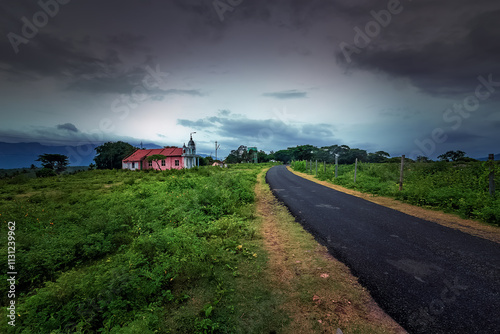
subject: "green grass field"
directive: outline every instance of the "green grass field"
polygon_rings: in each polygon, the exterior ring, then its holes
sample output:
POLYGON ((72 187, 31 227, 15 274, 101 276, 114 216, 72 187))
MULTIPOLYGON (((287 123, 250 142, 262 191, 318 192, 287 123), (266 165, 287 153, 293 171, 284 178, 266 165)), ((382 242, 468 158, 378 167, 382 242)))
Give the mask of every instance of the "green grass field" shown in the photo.
MULTIPOLYGON (((7 254, 8 222, 15 222, 15 263, 16 279, 15 298, 9 297, 9 284, 1 284, 0 333, 254 333, 285 332, 294 315, 285 313, 283 306, 294 292, 269 283, 269 264, 261 233, 261 221, 257 216, 254 190, 257 175, 271 165, 236 164, 228 168, 208 167, 160 172, 154 171, 96 170, 45 178, 32 178, 24 174, 0 180, 0 217, 4 242, 0 246, 2 254, 7 254), (7 305, 15 299, 15 328, 9 325, 7 305)), ((404 191, 398 191, 399 164, 358 164, 357 183, 353 182, 354 166, 339 165, 339 177, 335 180, 332 166, 319 165, 318 178, 348 187, 376 194, 395 197, 419 205, 439 208, 499 225, 500 201, 488 195, 488 166, 484 163, 459 164, 429 163, 406 165, 404 191)), ((306 297, 297 307, 304 310, 315 306, 306 297)), ((294 168, 305 172, 305 162, 294 162, 294 168)), ((6 282, 8 269, 6 260, 0 278, 6 282)), ((377 326, 357 320, 348 326, 377 326)), ((360 293, 348 290, 335 293, 360 293)), ((283 230, 292 228, 285 224, 283 230)))
MULTIPOLYGON (((287 316, 277 309, 278 298, 266 285, 258 284, 267 261, 256 226, 254 195, 256 176, 263 167, 253 169, 205 167, 199 169, 159 172, 153 171, 97 170, 34 180, 22 175, 0 181, 0 210, 4 240, 1 251, 7 253, 7 222, 15 222, 16 264, 17 278, 15 296, 15 327, 9 326, 6 308, 11 299, 7 297, 8 284, 0 285, 2 305, 0 332, 27 333, 210 333, 214 332, 251 333, 269 332, 287 322, 287 316)), ((4 283, 7 278, 5 268, 0 276, 4 283)))
MULTIPOLYGON (((326 171, 323 163, 318 163, 318 179, 328 181, 349 188, 372 194, 391 197, 419 206, 439 209, 446 212, 455 213, 465 218, 477 219, 490 224, 500 226, 500 197, 497 190, 495 198, 489 195, 489 162, 471 162, 463 163, 441 162, 433 162, 429 163, 406 163, 404 170, 404 181, 403 190, 399 192, 400 163, 358 163, 356 182, 354 184, 354 165, 338 165, 338 178, 335 178, 334 165, 326 165, 326 171)), ((298 171, 316 174, 316 166, 314 162, 311 170, 305 161, 292 162, 292 168, 298 171)), ((497 189, 499 188, 500 174, 500 166, 497 161, 494 165, 497 189)))

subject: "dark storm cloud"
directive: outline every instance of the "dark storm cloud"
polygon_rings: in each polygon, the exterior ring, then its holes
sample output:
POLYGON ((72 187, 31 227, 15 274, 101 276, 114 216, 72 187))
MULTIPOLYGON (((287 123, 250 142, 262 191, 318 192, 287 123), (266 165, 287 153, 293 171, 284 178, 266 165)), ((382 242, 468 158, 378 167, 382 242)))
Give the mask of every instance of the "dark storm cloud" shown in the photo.
POLYGON ((194 14, 198 16, 207 17, 213 16, 213 14, 216 14, 212 1, 185 0, 174 0, 173 3, 180 9, 188 13, 194 14))
MULTIPOLYGON (((172 3, 184 12, 190 23, 191 30, 190 34, 192 38, 201 38, 215 41, 220 40, 226 30, 230 30, 235 25, 242 22, 254 22, 293 31, 304 31, 321 21, 330 21, 344 15, 359 15, 366 12, 365 8, 369 8, 368 3, 358 3, 354 4, 346 0, 336 1, 312 0, 307 1, 301 0, 285 0, 271 1, 263 0, 243 1, 239 4, 234 5, 224 0, 219 1, 229 6, 222 10, 216 10, 216 1, 182 0, 176 0, 172 3)), ((310 51, 306 49, 299 49, 300 53, 308 55, 310 51)))
POLYGON ((13 50, 8 39, 4 38, 0 39, 0 64, 5 64, 0 69, 9 74, 17 74, 16 78, 39 78, 46 77, 71 78, 89 74, 94 75, 100 73, 105 73, 110 66, 118 65, 120 62, 115 53, 109 52, 105 55, 101 57, 92 54, 87 48, 82 46, 80 42, 67 38, 61 38, 48 34, 40 33, 25 46, 23 50, 16 54, 13 50))
POLYGON ((384 108, 378 111, 377 110, 378 115, 388 120, 398 121, 411 119, 421 114, 421 111, 412 107, 387 107, 389 108, 384 108))
POLYGON ((57 125, 57 129, 70 131, 73 132, 79 132, 79 131, 75 125, 71 123, 63 123, 65 124, 61 124, 57 125))
POLYGON ((26 128, 18 130, 0 130, 0 142, 37 142, 49 145, 72 145, 101 144, 102 142, 113 141, 119 141, 119 140, 132 143, 141 141, 139 139, 128 136, 123 136, 110 133, 105 133, 101 136, 96 136, 95 132, 91 131, 60 131, 59 125, 55 127, 35 126, 30 126, 26 128))
POLYGON ((188 120, 184 119, 179 119, 176 123, 185 127, 189 127, 197 130, 206 129, 216 126, 215 125, 214 123, 207 120, 200 119, 195 121, 188 120))
MULTIPOLYGON (((400 2, 405 6, 401 13, 392 17, 390 24, 381 28, 379 35, 369 39, 368 44, 364 38, 360 37, 359 52, 352 52, 350 64, 345 49, 339 49, 336 55, 337 61, 349 70, 360 69, 388 74, 393 77, 408 77, 416 87, 431 95, 448 96, 467 93, 476 87, 476 77, 494 72, 500 77, 500 66, 498 62, 500 55, 500 46, 497 42, 500 38, 500 27, 497 20, 500 15, 500 3, 496 1, 443 1, 437 2, 423 1, 418 3, 400 2)), ((351 29, 350 36, 345 42, 355 47, 354 36, 362 36, 351 29)), ((355 26, 366 32, 363 20, 359 18, 355 26)), ((375 20, 368 12, 364 16, 364 23, 375 20)), ((380 10, 384 8, 373 6, 373 10, 380 10)))
POLYGON ((331 138, 333 135, 333 131, 332 133, 333 126, 328 124, 305 124, 307 125, 303 125, 302 130, 303 134, 310 136, 319 137, 331 138))
POLYGON ((119 49, 129 53, 133 53, 136 51, 148 51, 150 47, 146 47, 147 39, 145 36, 137 34, 127 32, 123 32, 119 34, 113 35, 107 37, 107 42, 109 46, 115 47, 119 49))
POLYGON ((245 1, 231 12, 227 12, 227 16, 231 19, 226 23, 239 20, 260 21, 268 25, 291 30, 306 30, 313 25, 321 21, 331 21, 345 15, 360 15, 366 12, 366 8, 369 8, 371 2, 356 2, 341 0, 334 1, 314 0, 307 1, 301 0, 283 0, 277 1, 255 0, 253 1, 245 1))
POLYGON ((143 69, 142 71, 123 73, 97 73, 92 77, 87 76, 81 78, 77 78, 68 83, 67 90, 80 91, 85 92, 102 94, 107 93, 130 94, 131 91, 135 86, 140 84, 140 80, 144 77, 146 72, 143 69))
POLYGON ((68 86, 68 90, 82 91, 86 92, 104 94, 108 93, 129 94, 136 88, 141 88, 141 94, 145 94, 156 100, 162 100, 163 97, 170 95, 183 95, 199 97, 205 96, 205 93, 198 89, 162 89, 158 87, 148 89, 144 88, 142 81, 147 73, 146 71, 142 70, 139 78, 132 74, 106 74, 87 79, 85 78, 79 79, 75 81, 68 86))
POLYGON ((207 95, 199 89, 179 89, 175 88, 165 89, 164 86, 168 86, 168 74, 161 78, 162 82, 148 82, 154 81, 150 74, 156 71, 153 66, 146 65, 142 67, 134 67, 126 71, 109 68, 105 71, 98 73, 85 75, 74 79, 68 84, 67 89, 69 90, 86 92, 104 94, 110 93, 127 94, 131 94, 135 89, 139 90, 141 94, 146 94, 151 98, 157 100, 162 100, 164 96, 173 95, 183 95, 199 97, 207 95))
POLYGON ((161 90, 158 92, 162 92, 166 95, 182 95, 195 96, 199 97, 206 96, 206 93, 203 93, 201 90, 197 89, 188 89, 190 90, 184 89, 170 89, 166 90, 161 90))
MULTIPOLYGON (((432 154, 430 155, 434 158, 441 154, 451 150, 461 150, 465 152, 467 156, 475 158, 480 158, 482 154, 485 156, 489 153, 493 153, 498 151, 498 146, 494 143, 485 144, 485 140, 487 137, 473 133, 467 130, 451 132, 446 132, 446 140, 442 143, 436 143, 432 154), (485 153, 479 153, 484 151, 485 153)), ((422 150, 424 154, 428 153, 419 146, 419 150, 422 150)))
POLYGON ((288 145, 298 145, 302 143, 311 143, 319 145, 323 145, 330 142, 335 138, 332 125, 326 124, 304 124, 290 123, 286 120, 274 119, 264 119, 260 120, 250 119, 245 116, 227 115, 220 115, 216 117, 208 117, 196 120, 178 119, 177 124, 197 130, 202 131, 210 131, 221 138, 224 138, 225 142, 232 141, 239 146, 246 143, 259 143, 267 147, 282 148, 288 145))
POLYGON ((286 99, 303 98, 307 98, 307 93, 296 90, 285 90, 287 91, 274 92, 264 93, 262 94, 263 96, 275 98, 280 99, 286 99))
POLYGON ((472 146, 479 141, 485 138, 485 137, 474 133, 470 133, 470 132, 465 130, 463 131, 458 131, 454 132, 448 131, 446 134, 446 139, 445 144, 450 145, 455 145, 458 147, 463 146, 467 144, 467 146, 472 146))
POLYGON ((20 20, 23 16, 31 17, 29 14, 33 14, 41 9, 40 8, 35 1, 23 0, 19 0, 11 3, 4 2, 0 3, 0 11, 2 15, 0 19, 2 26, 7 32, 20 30, 22 24, 20 20))

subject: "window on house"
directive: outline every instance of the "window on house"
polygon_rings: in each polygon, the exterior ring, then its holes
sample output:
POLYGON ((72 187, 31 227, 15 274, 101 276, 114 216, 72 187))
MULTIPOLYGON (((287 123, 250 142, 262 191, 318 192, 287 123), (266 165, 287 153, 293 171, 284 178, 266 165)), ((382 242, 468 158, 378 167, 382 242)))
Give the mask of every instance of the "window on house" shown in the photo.
POLYGON ((149 161, 148 164, 149 167, 152 167, 152 161, 149 161))
POLYGON ((166 164, 165 160, 162 160, 161 165, 162 166, 166 166, 166 164))
POLYGON ((135 168, 135 162, 132 162, 132 166, 131 164, 132 167, 130 168, 135 168))
POLYGON ((175 166, 179 166, 179 160, 175 160, 175 166))

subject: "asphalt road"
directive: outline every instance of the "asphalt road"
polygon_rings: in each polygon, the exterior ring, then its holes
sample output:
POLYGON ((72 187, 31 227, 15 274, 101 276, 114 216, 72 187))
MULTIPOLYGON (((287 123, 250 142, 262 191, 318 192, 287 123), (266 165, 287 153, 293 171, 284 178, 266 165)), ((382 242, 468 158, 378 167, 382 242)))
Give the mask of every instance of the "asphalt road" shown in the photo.
POLYGON ((438 224, 414 217, 320 185, 295 175, 282 166, 275 166, 268 171, 266 178, 275 196, 285 204, 298 221, 322 243, 327 246, 332 255, 346 264, 368 290, 381 307, 410 333, 500 333, 500 245, 438 224))

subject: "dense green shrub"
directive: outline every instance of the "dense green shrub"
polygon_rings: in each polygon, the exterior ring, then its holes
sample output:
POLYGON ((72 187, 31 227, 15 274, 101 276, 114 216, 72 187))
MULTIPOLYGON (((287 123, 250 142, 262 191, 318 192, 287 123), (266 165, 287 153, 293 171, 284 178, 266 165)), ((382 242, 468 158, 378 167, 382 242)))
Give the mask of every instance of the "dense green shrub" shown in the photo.
POLYGON ((40 177, 39 178, 43 177, 47 177, 56 176, 57 175, 55 171, 53 169, 47 168, 43 168, 36 171, 36 177, 40 177))

